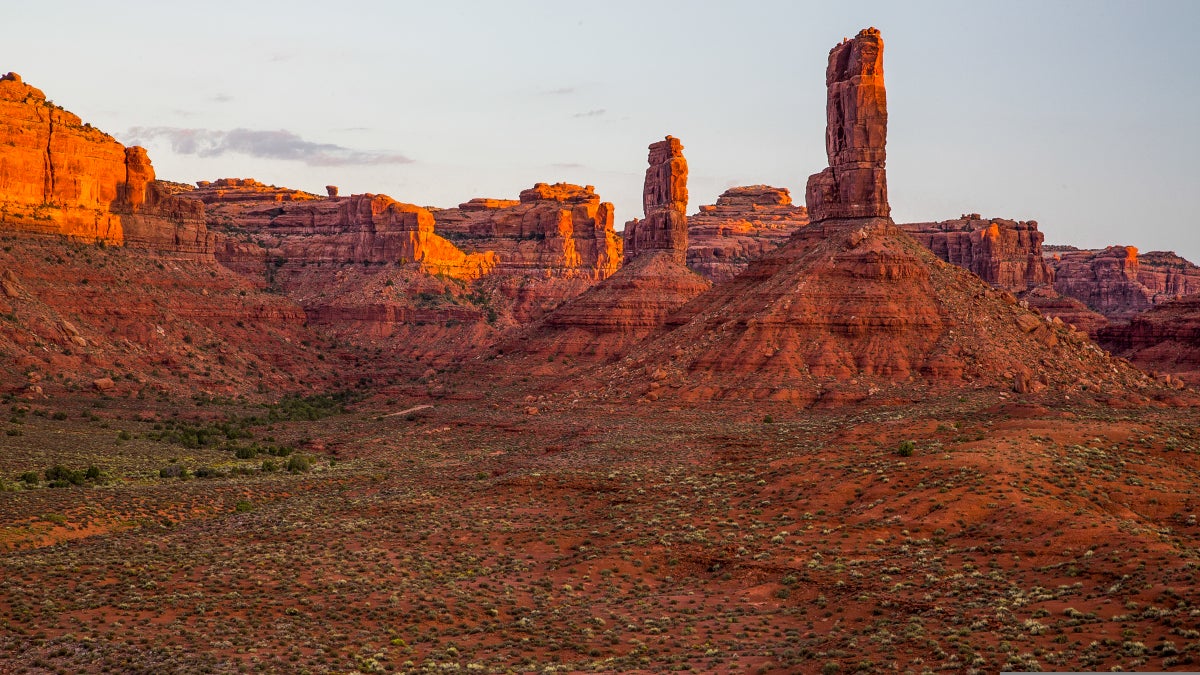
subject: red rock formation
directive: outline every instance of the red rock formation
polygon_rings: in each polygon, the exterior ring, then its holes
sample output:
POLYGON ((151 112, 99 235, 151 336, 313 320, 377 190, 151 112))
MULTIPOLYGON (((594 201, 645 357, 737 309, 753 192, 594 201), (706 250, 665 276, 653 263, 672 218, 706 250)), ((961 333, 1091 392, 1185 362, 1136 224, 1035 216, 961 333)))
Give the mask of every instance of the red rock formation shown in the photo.
POLYGON ((1112 353, 1126 358, 1146 371, 1178 377, 1192 385, 1200 385, 1200 293, 1164 302, 1133 317, 1128 323, 1109 326, 1099 331, 1097 341, 1112 353))
POLYGON ((214 182, 201 182, 195 190, 180 195, 206 204, 210 223, 216 228, 224 229, 226 238, 216 252, 235 269, 245 269, 260 257, 253 248, 239 245, 236 238, 245 236, 266 251, 265 258, 317 263, 416 264, 422 272, 464 279, 478 278, 496 265, 496 256, 492 252, 467 254, 434 232, 434 218, 429 209, 397 202, 386 196, 369 194, 332 198, 267 186, 250 179, 222 179, 214 182))
POLYGON ((679 141, 669 135, 666 140, 651 144, 644 196, 646 219, 635 225, 636 235, 627 227, 625 234, 626 246, 632 248, 635 256, 610 277, 560 306, 530 328, 503 342, 500 347, 501 353, 546 356, 563 356, 590 361, 610 360, 621 356, 632 345, 659 329, 671 314, 710 287, 710 283, 683 265, 687 246, 686 211, 686 164, 679 141))
POLYGON ((885 217, 890 215, 886 189, 885 160, 887 113, 883 68, 883 42, 877 29, 867 27, 852 40, 844 41, 830 51, 826 78, 827 88, 827 119, 826 144, 829 166, 820 173, 810 176, 806 191, 806 202, 813 222, 839 218, 885 217))
POLYGON ((1125 320, 1156 305, 1187 295, 1200 293, 1200 268, 1171 252, 1152 252, 1140 255, 1135 247, 1112 246, 1102 250, 1081 250, 1070 247, 1048 247, 1047 262, 1055 271, 1055 287, 1061 294, 1075 298, 1112 320, 1125 320))
POLYGON ((809 222, 807 208, 793 204, 788 189, 760 185, 730 188, 719 197, 716 204, 699 206, 699 212, 688 217, 687 266, 713 282, 725 281, 737 275, 751 262, 784 243, 793 232, 809 222))
POLYGON ((886 126, 879 32, 869 29, 831 51, 828 81, 830 103, 827 135, 831 168, 813 177, 809 192, 814 223, 797 230, 784 245, 751 264, 742 274, 688 303, 666 321, 667 328, 634 349, 610 374, 625 387, 643 386, 634 373, 651 374, 646 398, 675 395, 686 400, 741 398, 835 405, 870 398, 883 401, 922 398, 943 387, 999 386, 1024 395, 1052 386, 1058 394, 1114 388, 1124 391, 1148 383, 1142 374, 1109 358, 1077 332, 1028 310, 1010 293, 990 287, 976 275, 942 261, 890 221, 886 200, 883 149, 886 126))
POLYGON ((598 280, 606 278, 615 272, 621 261, 621 240, 613 228, 613 205, 602 201, 591 186, 537 183, 533 188, 522 191, 519 200, 475 198, 454 209, 432 209, 437 231, 467 251, 494 251, 497 257, 496 274, 551 278, 598 280))
POLYGON ((977 214, 965 214, 960 219, 937 222, 903 224, 899 226, 943 260, 970 270, 995 287, 1017 293, 1054 281, 1053 272, 1043 259, 1042 248, 1043 237, 1035 221, 1016 221, 1001 219, 983 219, 977 214))
POLYGON ((1028 291, 1020 296, 1022 300, 1045 316, 1059 319, 1094 338, 1102 328, 1110 324, 1106 317, 1090 309, 1081 301, 1058 293, 1052 286, 1042 285, 1028 291))
POLYGON ((22 82, 19 76, 11 72, 0 79, 0 143, 7 147, 0 155, 0 223, 7 229, 136 247, 195 258, 211 257, 212 241, 206 229, 201 205, 175 199, 164 185, 157 182, 144 148, 126 148, 109 136, 47 100, 43 92, 22 82))
POLYGON ((640 221, 636 219, 627 223, 624 231, 625 259, 630 260, 643 253, 651 251, 669 251, 679 263, 685 262, 687 246, 687 163, 682 153, 683 147, 679 140, 668 135, 664 140, 649 145, 648 164, 644 183, 643 202, 645 219, 640 221))

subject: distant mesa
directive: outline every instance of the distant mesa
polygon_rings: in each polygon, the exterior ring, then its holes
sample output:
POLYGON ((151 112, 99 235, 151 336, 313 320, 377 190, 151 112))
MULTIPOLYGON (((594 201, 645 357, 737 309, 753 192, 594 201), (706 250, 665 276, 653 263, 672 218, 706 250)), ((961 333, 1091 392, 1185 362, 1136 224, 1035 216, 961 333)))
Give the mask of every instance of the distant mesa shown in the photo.
POLYGON ((970 270, 995 287, 1015 293, 1022 293, 1035 287, 1054 282, 1054 272, 1043 258, 1042 245, 1044 238, 1035 221, 1018 221, 996 218, 983 218, 978 214, 965 214, 958 219, 938 222, 911 223, 898 225, 943 260, 970 270))
POLYGON ((1133 246, 1114 246, 1098 250, 1081 250, 1070 247, 1047 247, 1046 262, 1055 272, 1054 287, 1060 294, 1075 298, 1112 321, 1127 321, 1137 314, 1169 301, 1200 292, 1200 267, 1171 252, 1152 252, 1141 254, 1133 246))
POLYGON ((501 275, 524 275, 545 278, 600 280, 611 276, 620 265, 622 254, 620 235, 613 230, 613 204, 601 200, 592 186, 581 186, 564 183, 538 183, 531 188, 521 191, 518 200, 476 198, 450 209, 432 209, 436 231, 467 251, 494 251, 498 258, 494 273, 501 275))
POLYGON ((788 189, 761 185, 731 187, 719 197, 714 205, 704 205, 687 219, 688 235, 687 266, 713 282, 727 281, 741 272, 754 260, 783 244, 798 229, 810 223, 806 206, 793 204, 788 189))

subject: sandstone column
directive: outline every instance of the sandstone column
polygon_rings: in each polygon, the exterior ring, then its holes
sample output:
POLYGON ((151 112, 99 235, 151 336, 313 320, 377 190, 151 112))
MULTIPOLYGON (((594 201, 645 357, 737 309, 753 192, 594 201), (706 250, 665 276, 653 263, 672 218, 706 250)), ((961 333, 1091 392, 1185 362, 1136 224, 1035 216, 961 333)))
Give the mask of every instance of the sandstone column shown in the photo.
POLYGON ((685 263, 687 244, 687 228, 686 211, 688 198, 687 187, 688 167, 682 152, 683 147, 679 139, 669 136, 649 146, 648 164, 644 185, 643 200, 645 219, 640 221, 634 220, 626 225, 626 260, 650 251, 665 251, 671 253, 674 259, 681 264, 685 263))
POLYGON ((809 177, 806 193, 807 206, 813 222, 841 218, 890 217, 890 208, 887 201, 885 164, 886 127, 887 123, 886 96, 883 75, 883 43, 877 28, 865 28, 852 40, 845 40, 830 51, 827 73, 827 119, 826 142, 829 167, 809 177))

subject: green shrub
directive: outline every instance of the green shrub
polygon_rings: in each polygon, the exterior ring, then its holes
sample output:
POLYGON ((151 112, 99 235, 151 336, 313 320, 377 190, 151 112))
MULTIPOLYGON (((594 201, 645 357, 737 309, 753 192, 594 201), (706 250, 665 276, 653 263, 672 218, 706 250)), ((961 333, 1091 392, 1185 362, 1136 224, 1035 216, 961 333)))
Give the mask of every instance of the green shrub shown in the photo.
POLYGON ((85 479, 94 481, 100 479, 102 475, 101 470, 95 465, 89 465, 89 466, 85 473, 85 479))
POLYGON ((246 500, 238 501, 235 507, 235 512, 242 513, 249 512, 253 510, 253 506, 251 502, 246 500))
POLYGON ((262 471, 268 473, 275 472, 279 470, 279 466, 272 460, 263 460, 261 467, 262 471))
POLYGON ((772 415, 768 414, 763 419, 763 423, 766 424, 770 424, 774 423, 774 420, 772 415))
POLYGON ((296 474, 294 473, 308 472, 311 468, 311 461, 307 457, 300 455, 294 455, 289 461, 287 465, 287 470, 291 473, 296 474))
POLYGON ((915 448, 915 443, 911 440, 904 440, 898 445, 897 453, 902 457, 910 457, 914 454, 915 448))
POLYGON ((20 480, 27 485, 33 486, 39 484, 40 480, 39 475, 33 471, 26 471, 21 475, 20 480))
POLYGON ((55 466, 45 470, 44 474, 46 479, 51 485, 51 487, 64 487, 67 485, 80 485, 84 482, 85 476, 84 472, 69 469, 60 465, 55 466), (62 485, 55 485, 55 483, 65 483, 62 485))
POLYGON ((65 412, 57 411, 50 416, 54 420, 66 420, 68 416, 65 412))
POLYGON ((213 467, 203 466, 195 469, 194 473, 195 477, 204 479, 207 478, 218 478, 225 477, 225 474, 218 469, 213 467))
POLYGON ((258 453, 257 449, 253 446, 243 446, 237 448, 235 452, 235 457, 238 459, 254 459, 258 453))

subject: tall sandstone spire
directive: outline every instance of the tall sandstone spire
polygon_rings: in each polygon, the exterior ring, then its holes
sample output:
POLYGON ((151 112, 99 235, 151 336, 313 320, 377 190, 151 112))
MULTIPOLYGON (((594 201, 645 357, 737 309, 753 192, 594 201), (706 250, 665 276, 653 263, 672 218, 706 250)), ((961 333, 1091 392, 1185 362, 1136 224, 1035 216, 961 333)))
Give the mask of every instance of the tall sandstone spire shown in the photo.
POLYGON ((829 166, 808 179, 805 195, 812 222, 843 218, 889 217, 885 171, 887 111, 883 71, 883 42, 877 28, 865 28, 852 40, 845 40, 830 51, 826 77, 827 91, 827 118, 826 143, 829 166))
POLYGON ((687 184, 688 172, 687 162, 682 153, 683 147, 679 139, 668 135, 664 140, 653 143, 649 146, 648 162, 643 191, 644 220, 634 220, 627 223, 624 237, 627 261, 640 254, 650 251, 669 251, 679 264, 685 261, 687 246, 687 218, 686 213, 688 198, 687 184))

